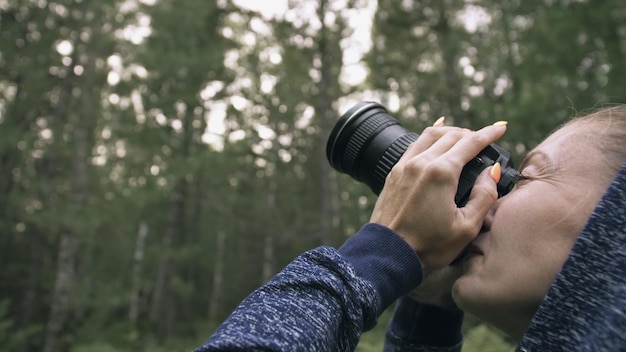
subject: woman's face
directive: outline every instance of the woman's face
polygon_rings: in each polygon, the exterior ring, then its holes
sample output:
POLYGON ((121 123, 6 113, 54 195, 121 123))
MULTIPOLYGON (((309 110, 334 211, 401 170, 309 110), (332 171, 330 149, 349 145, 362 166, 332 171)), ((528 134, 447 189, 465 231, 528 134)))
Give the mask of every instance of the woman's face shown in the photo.
POLYGON ((555 277, 565 261, 577 237, 614 176, 604 166, 600 152, 594 147, 588 138, 599 138, 591 134, 590 123, 575 122, 555 132, 529 154, 522 164, 520 172, 530 179, 521 181, 512 192, 498 200, 490 210, 484 221, 484 230, 474 242, 464 265, 464 273, 453 285, 453 297, 460 308, 488 322, 515 337, 521 337, 555 277))

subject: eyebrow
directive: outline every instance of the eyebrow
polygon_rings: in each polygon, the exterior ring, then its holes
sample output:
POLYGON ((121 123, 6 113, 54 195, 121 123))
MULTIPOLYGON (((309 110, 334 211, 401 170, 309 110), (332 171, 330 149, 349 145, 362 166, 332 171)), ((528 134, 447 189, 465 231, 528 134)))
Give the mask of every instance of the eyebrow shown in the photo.
POLYGON ((535 158, 540 157, 541 159, 549 161, 550 159, 547 154, 541 151, 537 150, 532 150, 534 151, 529 152, 523 160, 520 165, 519 170, 523 170, 530 161, 535 158))

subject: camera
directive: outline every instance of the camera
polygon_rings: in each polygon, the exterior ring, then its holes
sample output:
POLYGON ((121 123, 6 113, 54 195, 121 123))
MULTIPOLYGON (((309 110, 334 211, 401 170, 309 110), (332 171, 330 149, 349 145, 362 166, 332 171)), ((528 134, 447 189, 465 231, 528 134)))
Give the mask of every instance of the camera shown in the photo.
MULTIPOLYGON (((327 142, 326 155, 331 166, 338 171, 349 175, 356 180, 369 186, 375 194, 379 194, 384 185, 386 177, 390 171, 407 149, 410 144, 418 139, 419 135, 404 128, 380 103, 365 101, 357 104, 342 115, 334 127, 327 142)), ((462 171, 455 199, 455 203, 460 207, 466 204, 475 181, 481 171, 497 162, 501 163, 501 178, 497 186, 499 197, 505 195, 513 189, 518 173, 513 167, 509 152, 495 144, 490 144, 465 166, 462 171)))

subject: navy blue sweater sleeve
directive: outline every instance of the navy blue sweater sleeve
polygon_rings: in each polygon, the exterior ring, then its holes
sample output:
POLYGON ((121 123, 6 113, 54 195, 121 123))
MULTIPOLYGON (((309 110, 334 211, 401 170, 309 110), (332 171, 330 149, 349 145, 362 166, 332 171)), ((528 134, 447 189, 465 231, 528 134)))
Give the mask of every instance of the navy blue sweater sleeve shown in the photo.
POLYGON ((197 352, 215 351, 352 351, 356 346, 362 332, 372 328, 376 323, 378 315, 397 298, 405 294, 421 282, 421 264, 413 250, 394 232, 380 225, 367 224, 338 250, 327 247, 321 247, 302 254, 266 284, 247 297, 197 352))
POLYGON ((367 224, 358 235, 351 238, 339 249, 339 253, 352 265, 355 270, 356 275, 368 281, 373 285, 381 303, 378 312, 378 316, 399 297, 409 292, 420 284, 422 280, 422 268, 418 256, 409 245, 398 235, 388 228, 377 224, 367 224))

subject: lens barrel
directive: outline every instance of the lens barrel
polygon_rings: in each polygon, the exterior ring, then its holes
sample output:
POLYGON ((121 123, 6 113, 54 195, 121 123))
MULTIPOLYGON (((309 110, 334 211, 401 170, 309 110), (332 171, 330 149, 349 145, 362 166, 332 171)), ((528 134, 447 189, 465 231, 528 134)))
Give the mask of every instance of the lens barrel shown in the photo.
MULTIPOLYGON (((395 118, 388 114, 386 109, 380 103, 365 101, 357 104, 342 115, 334 127, 328 139, 326 152, 327 158, 331 166, 338 171, 349 175, 356 180, 364 183, 370 187, 375 194, 379 194, 384 185, 386 177, 390 171, 407 149, 410 144, 418 139, 419 135, 404 128, 395 118)), ((492 165, 496 162, 500 162, 502 167, 502 174, 498 187, 499 196, 506 194, 513 188, 518 173, 512 166, 509 153, 495 144, 491 144, 465 166, 461 174, 459 185, 455 199, 456 203, 461 206, 467 202, 471 189, 477 177, 484 168, 492 165)))

